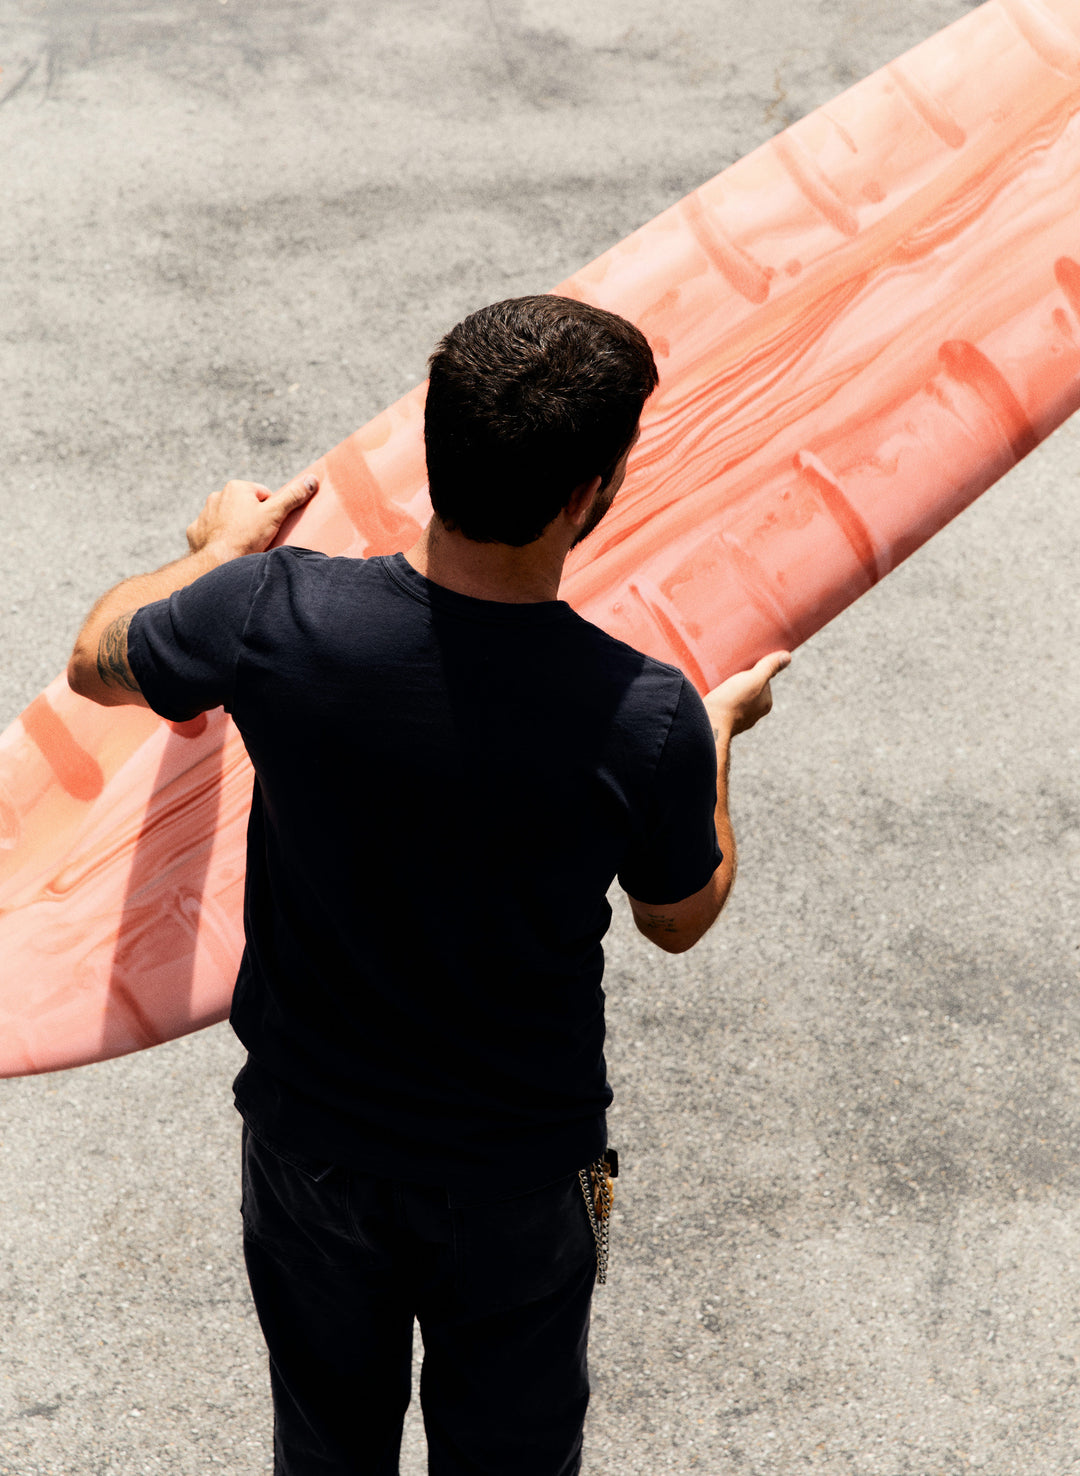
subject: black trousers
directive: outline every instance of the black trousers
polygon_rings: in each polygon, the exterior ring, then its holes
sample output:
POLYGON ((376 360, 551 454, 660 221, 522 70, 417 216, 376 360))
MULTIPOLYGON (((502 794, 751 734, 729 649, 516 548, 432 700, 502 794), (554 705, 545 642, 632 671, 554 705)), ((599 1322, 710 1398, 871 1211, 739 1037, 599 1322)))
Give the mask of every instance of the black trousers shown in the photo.
POLYGON ((588 1399, 586 1351, 590 1303, 596 1268, 594 1239, 576 1174, 525 1192, 455 1191, 375 1178, 338 1167, 287 1163, 244 1129, 243 1208, 245 1254, 252 1293, 269 1352, 275 1419, 275 1476, 397 1476, 404 1414, 410 1398, 413 1319, 419 1319, 424 1346, 420 1394, 432 1476, 574 1476, 580 1470, 583 1425, 588 1399))

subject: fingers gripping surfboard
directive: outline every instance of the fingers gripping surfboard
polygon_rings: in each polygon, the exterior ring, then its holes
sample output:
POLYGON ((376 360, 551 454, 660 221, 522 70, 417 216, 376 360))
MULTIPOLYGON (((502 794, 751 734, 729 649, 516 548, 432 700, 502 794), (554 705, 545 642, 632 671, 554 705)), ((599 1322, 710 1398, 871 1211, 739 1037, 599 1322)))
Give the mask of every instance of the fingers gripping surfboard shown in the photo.
MULTIPOLYGON (((1080 0, 993 0, 798 123, 678 203, 556 289, 622 313, 647 332, 662 370, 626 485, 605 522, 570 560, 562 592, 582 614, 641 649, 679 664, 703 690, 777 646, 796 647, 905 558, 1038 443, 1080 404, 1080 0)), ((101 709, 73 695, 59 677, 0 738, 0 1075, 56 1069, 140 1049, 224 1018, 241 949, 244 836, 252 776, 239 736, 221 711, 175 726, 139 709, 101 709)), ((314 464, 323 487, 289 530, 289 540, 333 554, 365 556, 407 548, 427 518, 420 387, 314 464)))

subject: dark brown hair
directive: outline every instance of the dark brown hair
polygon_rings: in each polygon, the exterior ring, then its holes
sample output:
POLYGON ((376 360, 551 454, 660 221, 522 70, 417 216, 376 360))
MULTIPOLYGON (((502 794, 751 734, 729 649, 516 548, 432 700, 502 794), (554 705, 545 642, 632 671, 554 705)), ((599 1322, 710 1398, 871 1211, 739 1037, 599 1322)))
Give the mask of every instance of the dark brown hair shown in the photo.
POLYGON ((598 474, 606 484, 633 437, 645 402, 657 383, 657 369, 646 338, 633 324, 616 315, 574 299, 545 295, 503 300, 468 316, 441 340, 431 357, 425 417, 425 441, 431 501, 441 521, 473 540, 522 546, 535 540, 569 500, 574 488, 598 474))

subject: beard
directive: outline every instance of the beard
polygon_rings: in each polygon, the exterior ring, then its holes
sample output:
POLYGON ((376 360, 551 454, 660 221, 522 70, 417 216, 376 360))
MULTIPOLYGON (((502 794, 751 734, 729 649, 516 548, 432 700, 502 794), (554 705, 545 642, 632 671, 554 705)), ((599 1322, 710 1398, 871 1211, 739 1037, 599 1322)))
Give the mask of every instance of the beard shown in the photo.
POLYGON ((600 523, 610 508, 614 499, 616 489, 610 483, 598 490, 586 522, 573 541, 571 547, 576 548, 600 523))

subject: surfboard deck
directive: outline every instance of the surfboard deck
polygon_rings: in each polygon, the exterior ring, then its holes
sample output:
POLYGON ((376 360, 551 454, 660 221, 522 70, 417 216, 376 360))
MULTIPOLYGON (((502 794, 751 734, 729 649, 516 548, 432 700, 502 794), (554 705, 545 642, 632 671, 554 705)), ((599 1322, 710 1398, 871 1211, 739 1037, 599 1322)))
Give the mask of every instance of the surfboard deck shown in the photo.
MULTIPOLYGON (((1020 459, 1080 404, 1080 0, 992 0, 812 114, 687 197, 555 289, 632 317, 652 341, 662 373, 625 486, 604 523, 570 559, 562 593, 583 615, 647 652, 680 664, 702 691, 776 646, 796 647, 898 564, 1020 459)), ((243 844, 253 776, 237 732, 221 711, 176 726, 138 708, 103 709, 75 696, 60 676, 0 738, 0 1075, 45 1071, 124 1054, 224 1018, 242 945, 243 844)), ((287 540, 335 554, 367 556, 408 547, 427 518, 420 386, 314 464, 322 490, 286 531, 287 540)))

